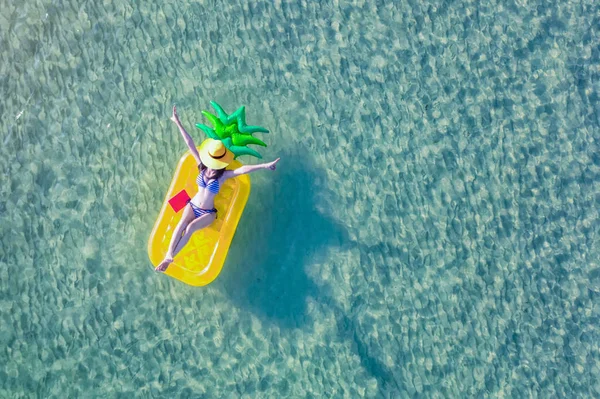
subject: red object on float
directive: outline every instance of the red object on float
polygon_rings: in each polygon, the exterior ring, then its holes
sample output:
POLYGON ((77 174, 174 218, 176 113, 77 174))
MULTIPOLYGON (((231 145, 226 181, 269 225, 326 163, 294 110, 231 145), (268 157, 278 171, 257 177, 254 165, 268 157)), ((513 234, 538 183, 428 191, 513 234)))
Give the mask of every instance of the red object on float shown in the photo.
POLYGON ((190 197, 184 189, 170 199, 168 202, 175 212, 178 212, 185 207, 188 202, 189 202, 191 198, 190 197))

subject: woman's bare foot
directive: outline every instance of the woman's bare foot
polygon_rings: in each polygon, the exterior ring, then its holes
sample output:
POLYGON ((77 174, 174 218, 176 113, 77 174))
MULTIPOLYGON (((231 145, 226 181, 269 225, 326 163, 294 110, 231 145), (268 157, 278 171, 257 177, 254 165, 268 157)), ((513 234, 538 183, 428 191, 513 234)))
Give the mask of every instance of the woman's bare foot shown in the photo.
POLYGON ((168 257, 164 259, 155 269, 156 272, 162 272, 166 271, 170 264, 173 263, 173 259, 168 257))

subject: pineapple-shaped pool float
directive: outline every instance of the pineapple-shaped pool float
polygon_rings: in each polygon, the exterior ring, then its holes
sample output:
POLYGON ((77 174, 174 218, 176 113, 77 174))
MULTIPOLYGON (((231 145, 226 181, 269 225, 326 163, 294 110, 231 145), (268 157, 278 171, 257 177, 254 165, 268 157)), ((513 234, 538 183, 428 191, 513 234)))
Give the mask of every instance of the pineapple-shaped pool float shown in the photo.
MULTIPOLYGON (((173 262, 165 273, 195 287, 205 285, 216 279, 221 270, 230 245, 250 192, 250 178, 247 174, 226 180, 215 200, 218 216, 215 222, 208 227, 194 233, 189 242, 175 258, 173 262)), ((159 216, 156 221, 148 243, 148 251, 151 262, 155 266, 161 262, 166 252, 174 229, 180 219, 182 212, 177 212, 169 205, 168 200, 184 189, 192 198, 198 189, 195 181, 198 174, 198 166, 188 150, 180 160, 168 191, 159 216)), ((229 116, 218 103, 210 102, 217 113, 217 116, 203 110, 203 115, 212 123, 213 127, 201 124, 196 124, 210 139, 221 140, 236 158, 242 155, 249 155, 261 158, 260 153, 246 146, 250 144, 267 147, 264 142, 253 136, 254 132, 269 133, 264 127, 247 125, 245 121, 245 107, 241 107, 229 116)), ((236 169, 243 165, 235 159, 226 169, 236 169)))

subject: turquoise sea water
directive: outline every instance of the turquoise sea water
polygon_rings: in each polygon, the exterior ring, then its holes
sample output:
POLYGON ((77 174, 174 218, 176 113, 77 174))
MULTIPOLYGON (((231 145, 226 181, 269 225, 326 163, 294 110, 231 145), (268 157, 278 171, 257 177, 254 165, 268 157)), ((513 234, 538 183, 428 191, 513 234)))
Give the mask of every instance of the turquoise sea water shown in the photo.
POLYGON ((459 398, 600 397, 600 225, 598 217, 600 201, 600 5, 592 0, 555 2, 533 1, 284 1, 223 2, 209 1, 0 1, 0 169, 0 398, 158 397, 296 398, 459 398), (281 155, 278 171, 253 175, 252 193, 221 276, 206 288, 193 288, 153 271, 146 254, 146 243, 177 162, 186 147, 169 119, 172 104, 177 104, 183 122, 199 142, 204 135, 194 127, 213 99, 230 112, 245 103, 248 122, 268 127, 266 161, 281 155))

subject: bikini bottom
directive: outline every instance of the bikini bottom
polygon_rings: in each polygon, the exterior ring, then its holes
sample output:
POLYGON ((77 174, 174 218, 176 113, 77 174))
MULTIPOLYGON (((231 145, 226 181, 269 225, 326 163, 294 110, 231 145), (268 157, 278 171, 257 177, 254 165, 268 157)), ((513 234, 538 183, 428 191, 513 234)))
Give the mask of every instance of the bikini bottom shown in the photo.
POLYGON ((195 216, 195 218, 197 218, 203 215, 213 213, 217 214, 217 210, 216 208, 210 209, 204 209, 197 206, 190 201, 187 203, 191 206, 195 216))

